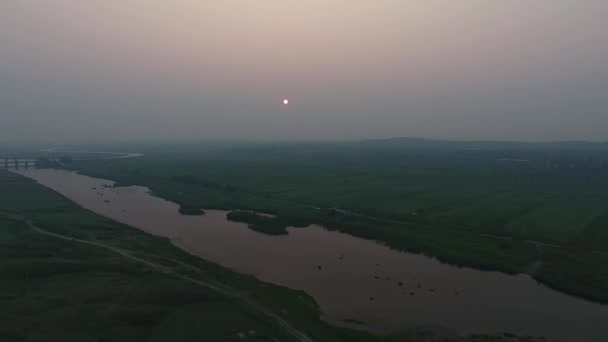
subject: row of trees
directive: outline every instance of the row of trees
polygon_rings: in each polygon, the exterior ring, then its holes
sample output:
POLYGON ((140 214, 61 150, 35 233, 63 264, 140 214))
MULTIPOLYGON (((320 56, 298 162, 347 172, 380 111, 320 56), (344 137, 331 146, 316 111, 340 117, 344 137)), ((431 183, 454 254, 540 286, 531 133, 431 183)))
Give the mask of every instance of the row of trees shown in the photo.
POLYGON ((59 168, 66 165, 72 165, 74 161, 72 157, 68 156, 63 156, 56 159, 51 159, 47 157, 40 157, 36 160, 35 167, 39 169, 50 168, 59 168))
POLYGON ((184 175, 174 175, 172 178, 173 181, 184 184, 193 185, 198 185, 203 187, 216 189, 231 192, 236 192, 242 190, 238 186, 217 181, 202 180, 195 176, 190 174, 186 174, 184 175))

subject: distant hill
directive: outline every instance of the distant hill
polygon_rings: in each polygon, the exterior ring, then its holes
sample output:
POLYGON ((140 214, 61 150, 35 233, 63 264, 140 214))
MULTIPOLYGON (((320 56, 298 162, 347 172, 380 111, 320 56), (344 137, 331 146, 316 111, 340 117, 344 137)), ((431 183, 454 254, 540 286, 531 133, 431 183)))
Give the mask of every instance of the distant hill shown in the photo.
POLYGON ((608 142, 572 141, 536 142, 507 141, 479 140, 464 141, 450 140, 438 140, 408 137, 394 137, 396 138, 378 139, 371 139, 359 141, 362 144, 389 147, 418 148, 446 148, 469 149, 560 149, 569 150, 574 149, 597 150, 608 150, 608 142))

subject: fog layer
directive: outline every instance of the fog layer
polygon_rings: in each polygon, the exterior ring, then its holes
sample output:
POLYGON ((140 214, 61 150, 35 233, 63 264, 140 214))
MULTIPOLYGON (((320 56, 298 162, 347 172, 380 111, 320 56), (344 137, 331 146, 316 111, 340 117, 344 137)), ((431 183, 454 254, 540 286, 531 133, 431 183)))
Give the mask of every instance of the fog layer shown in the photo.
POLYGON ((4 0, 0 2, 0 141, 171 139, 350 139, 407 136, 454 139, 504 139, 515 140, 608 139, 608 20, 608 2, 601 0, 459 0, 391 0, 369 1, 335 0, 209 0, 4 0), (282 105, 283 98, 290 98, 289 106, 282 105))

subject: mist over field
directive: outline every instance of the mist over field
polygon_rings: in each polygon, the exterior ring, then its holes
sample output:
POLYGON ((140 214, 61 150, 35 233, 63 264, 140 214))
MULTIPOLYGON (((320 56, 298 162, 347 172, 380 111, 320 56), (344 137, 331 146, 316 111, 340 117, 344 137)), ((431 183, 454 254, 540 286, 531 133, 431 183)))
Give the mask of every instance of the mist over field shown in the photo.
POLYGON ((608 54, 606 13, 608 5, 605 1, 529 0, 495 1, 410 0, 358 1, 335 0, 279 1, 200 1, 196 0, 152 1, 5 0, 0 3, 0 142, 57 142, 72 141, 201 139, 356 139, 412 136, 447 139, 542 140, 608 140, 608 54))
POLYGON ((535 342, 608 341, 608 0, 0 0, 0 341, 138 341, 535 342))

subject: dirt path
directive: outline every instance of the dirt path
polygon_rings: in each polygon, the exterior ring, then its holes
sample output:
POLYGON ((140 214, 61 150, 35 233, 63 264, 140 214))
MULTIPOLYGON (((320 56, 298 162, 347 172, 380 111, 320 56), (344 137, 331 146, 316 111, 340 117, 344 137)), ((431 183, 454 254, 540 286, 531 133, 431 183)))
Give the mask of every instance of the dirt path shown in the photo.
MULTIPOLYGON (((151 262, 132 255, 126 251, 106 244, 74 238, 54 233, 41 229, 28 220, 23 220, 32 230, 38 233, 62 239, 89 245, 107 249, 112 251, 124 257, 148 266, 162 273, 171 275, 198 285, 203 286, 215 291, 236 299, 248 305, 255 310, 271 318, 289 334, 299 341, 306 342, 314 341, 292 326, 286 321, 268 309, 264 307, 250 298, 227 287, 218 284, 214 284, 195 279, 175 272, 168 267, 151 262)), ((178 263, 193 269, 197 269, 194 266, 180 262, 178 263)))

